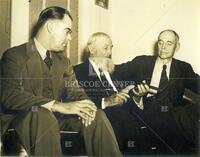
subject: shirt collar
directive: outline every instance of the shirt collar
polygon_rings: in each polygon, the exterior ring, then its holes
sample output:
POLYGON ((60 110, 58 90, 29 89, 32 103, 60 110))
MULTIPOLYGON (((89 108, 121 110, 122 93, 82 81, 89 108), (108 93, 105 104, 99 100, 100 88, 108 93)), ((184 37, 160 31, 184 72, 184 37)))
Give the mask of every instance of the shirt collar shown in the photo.
MULTIPOLYGON (((170 71, 172 60, 172 59, 165 64, 163 62, 163 60, 158 57, 157 57, 154 67, 153 72, 151 77, 151 81, 150 86, 157 87, 157 88, 159 87, 159 83, 161 78, 162 68, 163 70, 163 65, 165 65, 167 66, 166 73, 167 73, 167 77, 170 78, 169 75, 170 77, 170 71)), ((152 96, 153 96, 152 94, 148 93, 147 97, 152 96)))
POLYGON ((47 49, 44 48, 39 42, 36 38, 32 39, 34 40, 36 48, 38 51, 40 55, 43 60, 47 57, 46 56, 47 49))
MULTIPOLYGON (((113 90, 117 92, 117 89, 113 83, 109 73, 107 72, 109 71, 103 71, 104 74, 107 80, 111 86, 112 86, 113 90)), ((89 58, 89 61, 93 67, 95 72, 96 72, 97 75, 100 80, 102 81, 101 78, 99 69, 95 62, 91 60, 93 59, 89 58)))
POLYGON ((167 68, 166 69, 168 79, 170 75, 170 71, 172 60, 173 59, 170 60, 166 63, 162 62, 164 61, 158 57, 156 61, 156 64, 155 64, 158 70, 159 68, 157 67, 160 67, 160 72, 162 72, 163 65, 166 65, 167 68))
POLYGON ((89 61, 93 67, 95 72, 96 72, 99 78, 100 78, 100 72, 98 67, 94 61, 93 62, 91 58, 89 58, 89 61))
POLYGON ((160 64, 158 65, 167 65, 165 66, 170 67, 172 62, 172 59, 171 59, 166 63, 164 64, 163 60, 158 57, 157 58, 156 62, 160 64))

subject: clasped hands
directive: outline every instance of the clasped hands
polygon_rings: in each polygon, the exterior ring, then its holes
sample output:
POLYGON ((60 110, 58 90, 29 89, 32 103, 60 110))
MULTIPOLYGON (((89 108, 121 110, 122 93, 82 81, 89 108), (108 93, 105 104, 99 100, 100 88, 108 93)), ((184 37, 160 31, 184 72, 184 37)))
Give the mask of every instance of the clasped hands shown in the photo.
POLYGON ((95 118, 97 109, 94 103, 90 100, 85 99, 85 100, 69 102, 65 103, 59 102, 57 102, 53 105, 52 110, 54 112, 58 112, 64 114, 74 114, 79 116, 79 118, 86 127, 90 125, 95 118))
POLYGON ((130 97, 128 93, 129 93, 130 90, 132 90, 133 96, 135 101, 138 102, 139 102, 142 97, 149 91, 149 87, 146 83, 144 79, 142 82, 143 83, 136 85, 138 86, 132 85, 130 85, 118 92, 113 94, 110 96, 105 98, 104 101, 104 105, 107 107, 116 106, 114 105, 119 105, 119 106, 127 102, 130 97))

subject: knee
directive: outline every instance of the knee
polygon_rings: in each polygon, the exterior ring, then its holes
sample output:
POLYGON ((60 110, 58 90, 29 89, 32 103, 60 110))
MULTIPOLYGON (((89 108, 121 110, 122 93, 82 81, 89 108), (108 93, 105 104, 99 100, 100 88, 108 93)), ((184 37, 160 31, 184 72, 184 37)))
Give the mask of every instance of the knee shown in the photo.
POLYGON ((102 117, 106 116, 104 111, 100 109, 98 109, 96 113, 96 117, 102 117))
POLYGON ((54 112, 52 112, 45 108, 41 107, 39 107, 38 110, 34 111, 32 111, 33 117, 34 115, 35 114, 39 121, 43 121, 43 123, 48 123, 52 124, 52 122, 58 123, 57 122, 57 120, 53 113, 54 112))
POLYGON ((40 124, 44 126, 47 125, 54 123, 57 123, 57 121, 55 117, 52 112, 45 108, 41 107, 36 107, 32 108, 32 110, 28 112, 23 115, 22 114, 19 118, 20 121, 23 121, 27 123, 36 123, 40 125, 40 124))
POLYGON ((38 110, 34 111, 32 111, 33 115, 35 113, 40 117, 42 118, 43 116, 44 118, 53 117, 54 116, 52 112, 49 110, 43 107, 38 107, 38 110))
POLYGON ((107 119, 107 117, 104 111, 100 109, 98 109, 96 113, 96 118, 95 118, 97 121, 107 119))

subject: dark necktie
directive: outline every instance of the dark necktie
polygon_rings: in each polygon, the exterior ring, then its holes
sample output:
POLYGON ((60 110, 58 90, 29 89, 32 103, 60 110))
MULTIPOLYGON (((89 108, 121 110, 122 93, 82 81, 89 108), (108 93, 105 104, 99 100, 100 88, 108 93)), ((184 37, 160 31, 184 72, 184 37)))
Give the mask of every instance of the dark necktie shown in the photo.
POLYGON ((102 82, 102 86, 105 88, 107 96, 111 96, 112 94, 116 93, 113 89, 113 88, 110 84, 106 78, 104 73, 102 72, 101 71, 100 76, 102 82))
POLYGON ((164 105, 168 104, 169 100, 169 91, 168 86, 169 88, 169 83, 166 70, 167 68, 167 66, 165 65, 163 65, 163 69, 162 70, 160 82, 159 86, 159 90, 158 95, 159 93, 159 99, 162 103, 162 105, 164 105))
POLYGON ((46 56, 44 60, 44 61, 46 64, 49 70, 50 70, 51 67, 53 63, 51 58, 50 55, 50 51, 48 51, 46 52, 46 56))

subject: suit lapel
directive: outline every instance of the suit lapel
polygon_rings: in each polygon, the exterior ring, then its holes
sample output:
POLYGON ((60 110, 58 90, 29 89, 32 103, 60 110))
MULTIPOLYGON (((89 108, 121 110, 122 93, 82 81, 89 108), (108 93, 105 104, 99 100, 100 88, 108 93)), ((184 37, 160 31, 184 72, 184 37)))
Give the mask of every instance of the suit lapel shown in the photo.
POLYGON ((90 62, 88 60, 88 68, 89 72, 88 70, 88 75, 92 77, 93 78, 97 78, 95 79, 99 80, 98 76, 94 69, 94 68, 90 62))
POLYGON ((172 60, 170 72, 169 78, 170 84, 176 84, 176 80, 179 80, 176 78, 180 78, 181 74, 179 69, 178 66, 177 61, 173 58, 172 60))
POLYGON ((87 70, 88 77, 89 77, 91 81, 100 81, 100 80, 92 65, 88 59, 85 63, 88 71, 87 70))
POLYGON ((124 88, 125 88, 123 84, 122 86, 122 83, 117 80, 113 75, 110 75, 112 81, 114 85, 118 91, 123 89, 124 88))
POLYGON ((157 57, 156 56, 152 56, 152 58, 147 60, 146 65, 146 69, 147 69, 145 73, 146 73, 145 76, 146 74, 145 78, 147 79, 145 79, 148 85, 150 85, 152 76, 154 69, 155 64, 157 57))
POLYGON ((86 66, 88 70, 88 77, 90 81, 95 82, 99 82, 100 86, 95 87, 97 88, 97 91, 101 92, 106 89, 103 87, 105 86, 103 86, 101 81, 98 76, 93 67, 89 60, 86 61, 86 66))
POLYGON ((40 56, 37 50, 33 41, 30 41, 28 44, 27 42, 26 51, 28 58, 27 62, 26 62, 28 74, 31 86, 33 91, 35 95, 42 95, 42 68, 40 56))
POLYGON ((91 63, 89 61, 89 76, 91 79, 91 81, 95 82, 99 82, 99 85, 101 86, 97 86, 97 91, 102 92, 103 92, 104 88, 105 89, 103 85, 102 84, 102 83, 94 69, 91 63))
POLYGON ((53 90, 54 98, 58 98, 59 96, 60 85, 64 85, 62 83, 63 81, 63 77, 65 76, 62 76, 63 74, 64 69, 62 68, 66 67, 61 58, 60 56, 59 58, 59 54, 55 54, 59 52, 53 52, 52 55, 53 64, 52 69, 53 76, 53 80, 52 80, 53 82, 52 87, 53 85, 53 90))
MULTIPOLYGON (((99 95, 103 96, 101 95, 110 96, 106 90, 107 90, 105 86, 103 85, 101 80, 99 78, 92 65, 89 61, 90 60, 87 60, 86 65, 87 65, 89 70, 88 73, 88 78, 90 78, 90 81, 97 82, 101 83, 99 84, 101 85, 96 87, 97 89, 96 90, 100 93, 102 93, 99 95)), ((111 76, 112 81, 114 81, 112 77, 111 76)))

